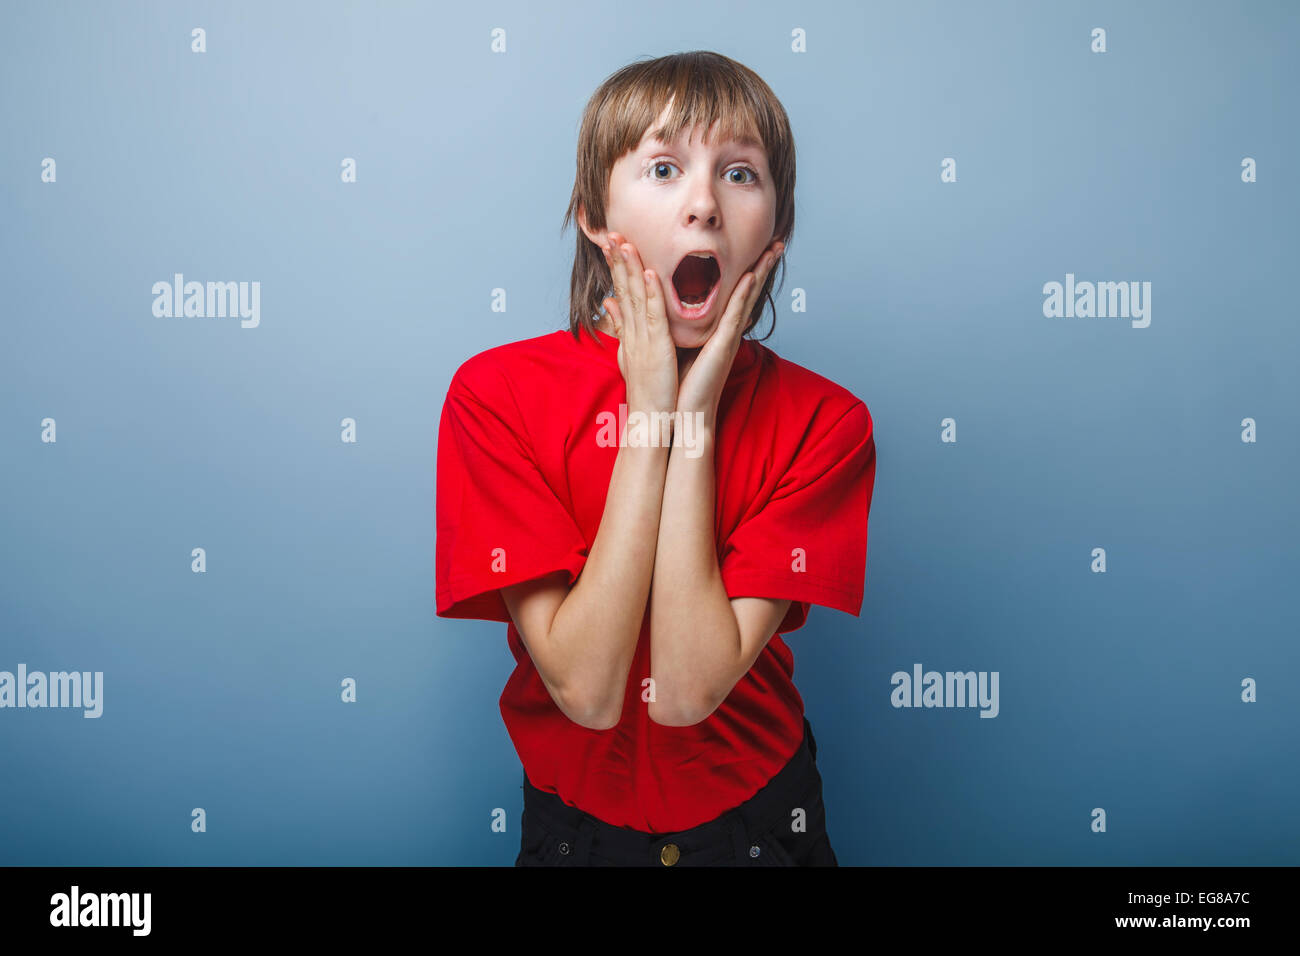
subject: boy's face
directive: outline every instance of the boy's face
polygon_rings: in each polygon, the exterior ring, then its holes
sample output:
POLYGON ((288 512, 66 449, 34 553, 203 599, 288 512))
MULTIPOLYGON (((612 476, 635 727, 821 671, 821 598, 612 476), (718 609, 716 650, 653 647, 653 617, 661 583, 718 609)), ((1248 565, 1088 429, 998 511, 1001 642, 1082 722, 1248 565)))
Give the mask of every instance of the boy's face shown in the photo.
MULTIPOLYGON (((647 132, 638 147, 617 160, 610 174, 605 231, 584 230, 589 238, 601 244, 612 231, 634 245, 644 267, 653 271, 663 290, 668 328, 677 348, 695 348, 704 344, 715 330, 741 277, 752 268, 774 238, 776 196, 762 145, 716 140, 706 147, 698 128, 683 131, 675 143, 661 143, 647 132), (672 278, 688 252, 708 250, 716 260, 718 268, 706 267, 695 276, 696 290, 703 290, 711 278, 715 279, 707 309, 695 313, 682 303, 672 278)), ((665 123, 668 109, 650 129, 665 123)), ((612 335, 607 316, 600 327, 612 335)), ((683 294, 690 290, 682 271, 683 294)))

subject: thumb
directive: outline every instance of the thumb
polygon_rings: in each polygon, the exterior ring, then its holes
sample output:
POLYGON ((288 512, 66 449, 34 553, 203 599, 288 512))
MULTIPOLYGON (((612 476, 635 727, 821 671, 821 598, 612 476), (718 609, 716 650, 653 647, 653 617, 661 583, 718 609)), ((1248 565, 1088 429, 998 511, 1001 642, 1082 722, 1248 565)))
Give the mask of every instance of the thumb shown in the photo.
POLYGON ((611 297, 605 299, 603 302, 605 309, 610 318, 615 330, 615 335, 619 336, 624 321, 615 298, 611 297))

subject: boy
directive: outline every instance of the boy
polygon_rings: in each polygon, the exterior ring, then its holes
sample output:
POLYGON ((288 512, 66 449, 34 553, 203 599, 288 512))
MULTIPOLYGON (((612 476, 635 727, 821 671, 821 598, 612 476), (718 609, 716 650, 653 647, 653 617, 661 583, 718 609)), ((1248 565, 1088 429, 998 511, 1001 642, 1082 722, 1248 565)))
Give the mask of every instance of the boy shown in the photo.
POLYGON ((500 698, 503 717, 526 773, 520 865, 837 865, 826 830, 814 739, 792 680, 793 657, 779 635, 802 626, 812 603, 860 613, 876 453, 871 418, 862 400, 747 337, 770 298, 772 271, 793 229, 794 148, 785 112, 761 77, 724 56, 699 51, 633 64, 612 75, 590 99, 580 133, 578 173, 568 215, 581 225, 571 287, 570 329, 482 351, 457 369, 443 410, 438 453, 437 614, 504 621, 517 666, 500 698))

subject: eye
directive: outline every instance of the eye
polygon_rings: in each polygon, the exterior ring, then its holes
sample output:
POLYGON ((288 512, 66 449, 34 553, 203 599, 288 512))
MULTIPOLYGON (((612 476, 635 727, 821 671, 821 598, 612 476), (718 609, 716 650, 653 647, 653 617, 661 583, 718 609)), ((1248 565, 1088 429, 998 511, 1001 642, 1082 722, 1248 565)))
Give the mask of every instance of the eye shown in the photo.
MULTIPOLYGON (((757 172, 749 166, 739 166, 728 170, 725 175, 730 176, 734 173, 748 173, 750 178, 746 180, 729 180, 735 185, 755 185, 760 180, 757 172)), ((677 165, 666 160, 656 160, 647 164, 652 179, 658 182, 665 182, 670 180, 658 175, 659 171, 664 168, 678 169, 677 165)))

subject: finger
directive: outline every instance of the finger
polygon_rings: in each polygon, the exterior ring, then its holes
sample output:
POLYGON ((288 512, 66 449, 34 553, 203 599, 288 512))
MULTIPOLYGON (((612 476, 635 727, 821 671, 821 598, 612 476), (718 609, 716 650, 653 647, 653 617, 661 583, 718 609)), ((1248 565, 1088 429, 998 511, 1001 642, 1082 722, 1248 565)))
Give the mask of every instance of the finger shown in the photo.
POLYGON ((725 350, 732 359, 738 351, 740 339, 748 317, 752 309, 759 283, 754 272, 746 272, 738 283, 730 299, 727 307, 716 331, 705 344, 703 348, 710 350, 725 350))
MULTIPOLYGON (((598 243, 605 260, 607 268, 611 276, 611 286, 615 281, 615 266, 612 251, 614 243, 610 235, 607 235, 603 242, 598 243)), ((614 329, 615 336, 619 335, 619 329, 621 321, 616 312, 614 307, 616 296, 605 298, 602 303, 614 329)), ((617 295, 617 289, 615 285, 615 292, 617 295)))
POLYGON ((628 294, 626 299, 628 307, 629 320, 639 336, 647 332, 645 313, 646 292, 644 274, 644 267, 634 246, 629 242, 622 242, 620 246, 620 253, 624 261, 628 294))
POLYGON ((760 259, 759 263, 754 271, 755 279, 744 311, 746 315, 751 311, 768 277, 778 261, 784 250, 784 243, 778 241, 773 243, 760 259))
POLYGON ((646 295, 646 303, 645 307, 647 331, 652 338, 659 336, 667 336, 666 304, 662 285, 657 274, 652 270, 644 270, 644 276, 646 295))
POLYGON ((722 338, 730 349, 738 349, 739 344, 738 340, 750 313, 757 286, 755 273, 746 271, 733 291, 723 316, 719 323, 719 329, 706 345, 712 344, 712 338, 722 338))
POLYGON ((776 241, 763 254, 753 270, 746 274, 750 281, 749 287, 745 290, 741 307, 738 311, 738 319, 743 323, 751 313, 765 282, 772 271, 784 250, 784 243, 776 241))
POLYGON ((609 315, 614 331, 615 336, 621 338, 621 332, 624 322, 616 300, 614 297, 608 297, 603 301, 607 314, 609 315))
POLYGON ((604 249, 607 265, 610 271, 612 284, 617 297, 625 299, 627 292, 627 271, 621 255, 618 251, 618 245, 615 234, 611 233, 607 239, 607 243, 604 249))

